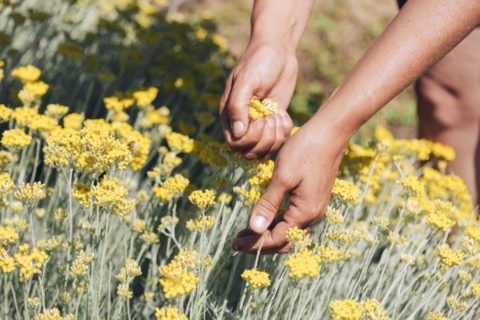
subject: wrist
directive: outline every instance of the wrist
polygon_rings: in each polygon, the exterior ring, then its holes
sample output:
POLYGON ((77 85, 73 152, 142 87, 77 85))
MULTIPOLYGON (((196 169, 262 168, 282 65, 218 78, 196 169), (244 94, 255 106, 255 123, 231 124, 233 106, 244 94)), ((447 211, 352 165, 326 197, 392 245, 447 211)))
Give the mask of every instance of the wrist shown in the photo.
POLYGON ((359 128, 358 121, 348 113, 340 107, 339 107, 327 102, 318 110, 310 120, 311 126, 316 128, 316 131, 325 136, 330 138, 329 140, 335 145, 337 149, 343 149, 348 143, 351 138, 359 128))
POLYGON ((292 42, 288 40, 288 37, 277 37, 274 35, 263 34, 261 35, 252 35, 252 36, 249 42, 246 50, 255 50, 261 47, 270 47, 275 49, 279 53, 285 53, 292 56, 296 57, 296 52, 297 48, 292 42))

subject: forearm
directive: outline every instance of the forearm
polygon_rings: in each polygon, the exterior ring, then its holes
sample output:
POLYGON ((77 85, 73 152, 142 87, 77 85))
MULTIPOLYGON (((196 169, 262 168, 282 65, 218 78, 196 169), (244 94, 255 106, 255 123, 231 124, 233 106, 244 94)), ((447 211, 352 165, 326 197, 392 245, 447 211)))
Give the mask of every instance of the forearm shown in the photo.
POLYGON ((254 45, 260 43, 274 43, 281 46, 287 51, 295 52, 298 46, 301 37, 306 27, 313 6, 314 0, 255 0, 252 13, 252 28, 250 41, 250 45, 254 45))
POLYGON ((445 55, 480 23, 480 0, 453 0, 449 1, 429 0, 409 0, 405 6, 384 32, 373 44, 360 60, 351 72, 315 116, 312 120, 320 125, 328 124, 330 131, 347 141, 360 126, 394 97, 417 78, 429 67, 445 55))

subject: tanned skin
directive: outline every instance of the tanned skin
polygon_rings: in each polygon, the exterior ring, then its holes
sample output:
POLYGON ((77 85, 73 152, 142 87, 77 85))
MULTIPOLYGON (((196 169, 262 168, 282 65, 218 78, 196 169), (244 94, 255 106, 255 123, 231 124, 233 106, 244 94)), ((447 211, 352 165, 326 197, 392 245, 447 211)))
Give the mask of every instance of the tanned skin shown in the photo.
MULTIPOLYGON (((221 101, 220 110, 226 141, 233 150, 242 152, 247 159, 264 159, 279 148, 274 172, 269 185, 252 211, 248 227, 238 235, 233 244, 235 250, 253 253, 260 247, 263 253, 286 253, 290 248, 284 237, 286 230, 295 226, 306 228, 320 220, 324 213, 344 150, 350 138, 364 123, 406 87, 418 79, 420 136, 453 145, 459 154, 457 162, 451 164, 464 179, 475 197, 475 163, 479 129, 479 120, 461 114, 454 122, 439 97, 447 91, 452 99, 451 103, 463 111, 473 108, 478 115, 480 100, 474 94, 461 96, 462 90, 452 91, 452 83, 442 83, 442 79, 453 74, 441 75, 441 68, 430 68, 451 51, 451 55, 456 56, 454 48, 480 24, 480 0, 409 0, 385 30, 373 43, 341 84, 307 123, 293 136, 289 137, 292 123, 286 111, 295 87, 297 72, 296 50, 308 20, 313 4, 312 0, 255 0, 252 16, 252 35, 248 46, 229 78, 221 101), (248 100, 253 96, 279 101, 281 111, 276 115, 254 121, 248 121, 248 100), (289 206, 284 214, 272 224, 281 203, 288 194, 289 206), (444 117, 451 122, 445 123, 438 121, 444 117), (462 166, 469 160, 468 169, 462 166)), ((458 55, 467 54, 470 50, 459 48, 458 55)), ((478 31, 474 31, 476 38, 471 41, 478 43, 478 31)), ((478 61, 475 55, 469 61, 478 61)), ((480 72, 477 68, 477 82, 480 72)))

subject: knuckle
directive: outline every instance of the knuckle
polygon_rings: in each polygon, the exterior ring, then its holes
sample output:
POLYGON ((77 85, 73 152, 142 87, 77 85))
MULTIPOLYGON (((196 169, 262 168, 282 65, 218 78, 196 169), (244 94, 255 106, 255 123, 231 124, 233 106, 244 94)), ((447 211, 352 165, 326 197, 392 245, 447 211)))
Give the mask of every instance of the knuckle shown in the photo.
POLYGON ((277 206, 273 202, 266 198, 261 198, 258 202, 255 208, 255 212, 261 212, 272 213, 272 214, 277 212, 277 206))
POLYGON ((291 172, 284 170, 278 170, 276 171, 275 171, 273 176, 272 179, 273 180, 277 183, 283 186, 287 186, 285 187, 291 186, 294 179, 293 180, 293 176, 291 172))

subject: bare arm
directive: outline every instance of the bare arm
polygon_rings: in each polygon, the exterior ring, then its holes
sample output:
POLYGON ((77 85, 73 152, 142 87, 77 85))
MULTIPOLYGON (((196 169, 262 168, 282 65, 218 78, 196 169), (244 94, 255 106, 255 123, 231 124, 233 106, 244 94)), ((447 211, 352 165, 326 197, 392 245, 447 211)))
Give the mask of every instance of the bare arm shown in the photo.
POLYGON ((480 1, 472 0, 409 0, 402 10, 383 33, 368 50, 332 96, 318 113, 318 118, 330 118, 347 139, 367 120, 407 86, 417 78, 428 68, 444 56, 473 30, 480 22, 480 1))
POLYGON ((284 252, 289 250, 285 240, 285 231, 292 226, 307 227, 320 219, 326 207, 345 145, 356 130, 377 111, 429 67, 445 55, 480 23, 480 0, 410 0, 384 32, 373 44, 334 93, 311 119, 293 136, 287 142, 280 151, 272 179, 267 189, 253 210, 248 228, 255 234, 245 232, 233 242, 235 249, 254 253, 263 240, 262 250, 269 252, 284 252), (290 196, 289 207, 278 224, 271 230, 266 229, 273 220, 282 201, 287 192, 290 196))

